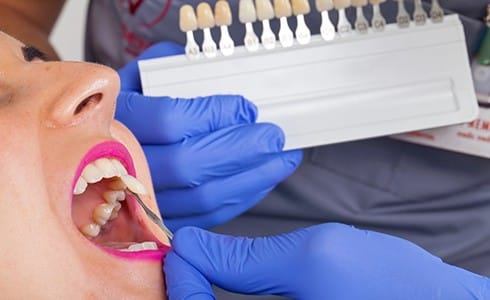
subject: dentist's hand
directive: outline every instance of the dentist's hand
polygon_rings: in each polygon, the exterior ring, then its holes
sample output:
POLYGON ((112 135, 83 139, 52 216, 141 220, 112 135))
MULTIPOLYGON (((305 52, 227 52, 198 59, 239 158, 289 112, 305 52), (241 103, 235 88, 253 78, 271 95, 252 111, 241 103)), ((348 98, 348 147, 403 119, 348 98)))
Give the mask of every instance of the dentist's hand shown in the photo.
POLYGON ((121 90, 116 107, 116 118, 127 126, 141 143, 149 163, 159 207, 164 216, 166 225, 173 231, 187 224, 202 227, 211 227, 225 222, 242 213, 257 203, 281 181, 291 174, 301 162, 302 151, 281 152, 284 142, 284 135, 278 127, 271 124, 255 124, 257 113, 256 107, 241 96, 227 95, 218 95, 193 99, 177 99, 166 97, 146 97, 141 94, 141 86, 137 63, 138 59, 180 54, 183 50, 181 46, 166 42, 157 44, 146 51, 137 59, 119 70, 121 81, 121 90))
POLYGON ((230 291, 246 294, 275 294, 303 300, 344 300, 361 299, 365 300, 396 299, 426 300, 431 299, 457 300, 478 299, 490 299, 490 279, 447 264, 414 244, 405 240, 391 236, 334 223, 315 226, 278 236, 251 239, 214 234, 200 229, 189 227, 178 230, 173 240, 173 250, 167 254, 164 263, 169 298, 190 300, 215 299, 210 282, 230 291))

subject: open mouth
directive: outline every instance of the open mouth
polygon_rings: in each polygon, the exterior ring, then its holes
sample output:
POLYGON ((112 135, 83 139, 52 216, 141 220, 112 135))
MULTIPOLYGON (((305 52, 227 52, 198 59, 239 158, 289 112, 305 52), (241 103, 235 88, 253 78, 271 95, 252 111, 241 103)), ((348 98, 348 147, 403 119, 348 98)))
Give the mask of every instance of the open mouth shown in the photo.
POLYGON ((79 167, 73 188, 72 217, 75 225, 84 236, 94 244, 110 253, 122 256, 139 258, 150 257, 162 258, 169 247, 161 243, 152 233, 148 231, 142 219, 142 212, 131 193, 127 192, 128 189, 132 191, 140 191, 145 190, 144 186, 135 176, 135 171, 130 155, 124 146, 115 142, 106 142, 96 146, 88 152, 79 167))

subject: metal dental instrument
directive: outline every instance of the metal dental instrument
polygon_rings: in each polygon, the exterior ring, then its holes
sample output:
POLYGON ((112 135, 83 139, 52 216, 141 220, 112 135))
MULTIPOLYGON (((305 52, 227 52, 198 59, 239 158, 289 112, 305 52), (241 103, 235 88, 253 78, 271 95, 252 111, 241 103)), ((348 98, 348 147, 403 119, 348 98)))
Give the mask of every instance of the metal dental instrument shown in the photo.
POLYGON ((127 189, 127 191, 134 195, 138 203, 143 209, 148 217, 152 220, 152 222, 159 226, 162 231, 167 235, 170 240, 172 240, 173 236, 173 234, 164 224, 160 217, 148 208, 141 199, 138 194, 135 193, 127 189))

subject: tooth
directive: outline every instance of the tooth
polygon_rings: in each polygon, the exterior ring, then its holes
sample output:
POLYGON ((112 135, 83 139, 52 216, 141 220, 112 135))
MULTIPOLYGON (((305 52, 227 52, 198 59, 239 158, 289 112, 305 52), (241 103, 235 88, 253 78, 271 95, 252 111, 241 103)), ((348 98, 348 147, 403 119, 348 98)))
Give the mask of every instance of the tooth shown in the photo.
POLYGON ((95 208, 95 209, 93 213, 93 218, 96 223, 101 226, 105 225, 111 216, 114 207, 112 204, 104 203, 99 205, 95 208))
POLYGON ((130 175, 123 175, 125 176, 121 176, 121 180, 125 183, 130 191, 137 194, 144 195, 148 194, 145 187, 144 186, 139 180, 134 177, 130 175))
POLYGON ((86 189, 88 185, 86 181, 81 177, 80 177, 76 183, 75 187, 74 188, 73 194, 75 195, 79 195, 83 193, 86 189))
POLYGON ((157 250, 158 248, 156 243, 155 242, 147 241, 148 242, 143 242, 142 245, 145 250, 157 250))
POLYGON ((102 158, 95 161, 94 164, 102 173, 104 178, 109 178, 117 176, 118 173, 117 170, 108 158, 102 158))
POLYGON ((87 183, 95 183, 101 180, 103 177, 102 171, 99 170, 96 166, 92 164, 88 164, 84 169, 82 173, 82 177, 84 178, 87 183))
POLYGON ((145 242, 137 244, 130 245, 127 249, 127 250, 131 251, 150 250, 157 250, 158 248, 156 243, 155 242, 151 242, 147 241, 149 242, 145 242))
POLYGON ((122 206, 120 202, 116 201, 117 202, 112 203, 112 207, 113 207, 111 214, 109 218, 109 220, 113 220, 118 217, 118 213, 122 206))
POLYGON ((109 182, 108 187, 113 190, 122 190, 122 191, 126 189, 128 187, 124 184, 125 183, 121 181, 119 177, 118 178, 113 180, 114 181, 109 182))
POLYGON ((108 190, 103 193, 103 197, 107 203, 112 204, 116 202, 117 201, 123 201, 126 199, 126 195, 124 191, 122 190, 108 190))
POLYGON ((90 223, 80 228, 81 232, 86 236, 90 238, 96 237, 100 232, 100 227, 99 225, 94 223, 90 223))
POLYGON ((128 174, 127 171, 120 161, 119 161, 116 159, 111 159, 111 161, 113 165, 116 169, 118 174, 116 175, 119 176, 120 176, 128 174))

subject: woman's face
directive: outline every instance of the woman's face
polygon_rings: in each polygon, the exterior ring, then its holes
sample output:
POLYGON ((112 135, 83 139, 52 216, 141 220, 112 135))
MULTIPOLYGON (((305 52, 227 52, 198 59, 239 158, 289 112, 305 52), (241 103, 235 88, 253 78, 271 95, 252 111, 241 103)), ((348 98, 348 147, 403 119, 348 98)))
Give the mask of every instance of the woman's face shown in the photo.
MULTIPOLYGON (((168 240, 144 214, 133 198, 122 191, 127 187, 137 189, 139 183, 131 183, 132 178, 119 179, 126 171, 140 181, 148 191, 153 191, 147 165, 139 144, 128 130, 113 119, 115 102, 119 87, 119 80, 115 72, 105 67, 86 63, 46 62, 36 58, 36 53, 11 37, 0 33, 0 223, 2 242, 0 249, 0 290, 4 299, 130 299, 134 298, 164 299, 164 283, 162 271, 162 257, 167 250, 168 240), (145 247, 151 250, 137 250, 145 247)), ((158 212, 154 196, 152 192, 142 198, 153 211, 158 212)))

